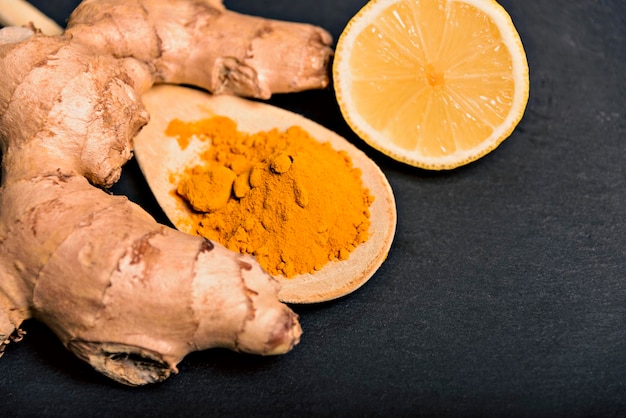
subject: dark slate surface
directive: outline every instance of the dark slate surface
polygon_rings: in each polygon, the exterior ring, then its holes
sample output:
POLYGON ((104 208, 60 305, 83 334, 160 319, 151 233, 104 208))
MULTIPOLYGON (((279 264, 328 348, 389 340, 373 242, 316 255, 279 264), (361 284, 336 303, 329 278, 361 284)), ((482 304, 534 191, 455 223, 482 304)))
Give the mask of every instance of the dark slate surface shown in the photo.
MULTIPOLYGON (((161 384, 131 390, 101 377, 66 351, 51 332, 35 321, 28 322, 26 340, 10 346, 0 362, 0 416, 312 416, 478 416, 626 416, 626 141, 625 137, 626 5, 622 0, 503 0, 519 31, 526 48, 531 72, 531 90, 527 113, 518 128, 500 148, 478 162, 452 172, 432 173, 399 165, 369 148, 348 129, 338 111, 331 89, 273 98, 272 103, 301 113, 333 129, 368 153, 384 170, 395 192, 399 219, 396 238, 387 262, 366 286, 342 300, 315 306, 295 306, 305 331, 302 342, 292 353, 282 357, 262 358, 215 350, 192 354, 180 364, 180 373, 161 384)), ((362 0, 270 1, 231 0, 225 3, 234 11, 313 23, 328 28, 336 38, 350 17, 366 2, 362 0)), ((127 195, 164 220, 135 164, 130 162, 114 192, 127 195)), ((77 1, 32 1, 62 24, 77 1)))

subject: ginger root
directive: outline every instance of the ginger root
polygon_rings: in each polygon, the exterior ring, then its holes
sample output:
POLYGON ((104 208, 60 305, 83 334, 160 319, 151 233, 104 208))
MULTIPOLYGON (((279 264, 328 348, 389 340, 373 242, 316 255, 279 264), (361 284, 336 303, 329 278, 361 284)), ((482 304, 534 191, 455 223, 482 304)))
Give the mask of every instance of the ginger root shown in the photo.
POLYGON ((73 13, 63 34, 49 37, 31 28, 8 27, 0 30, 0 143, 2 155, 0 210, 0 356, 9 342, 20 338, 22 322, 33 317, 50 326, 66 347, 100 372, 121 383, 135 386, 167 379, 187 353, 216 346, 257 354, 282 354, 299 342, 301 330, 296 313, 277 300, 278 284, 252 258, 236 254, 215 243, 165 227, 125 197, 113 196, 103 190, 118 181, 123 164, 132 157, 132 139, 149 119, 140 96, 156 83, 188 83, 212 91, 267 99, 273 93, 324 87, 327 83, 327 66, 331 53, 329 33, 310 25, 273 21, 226 11, 220 0, 85 0, 73 13))

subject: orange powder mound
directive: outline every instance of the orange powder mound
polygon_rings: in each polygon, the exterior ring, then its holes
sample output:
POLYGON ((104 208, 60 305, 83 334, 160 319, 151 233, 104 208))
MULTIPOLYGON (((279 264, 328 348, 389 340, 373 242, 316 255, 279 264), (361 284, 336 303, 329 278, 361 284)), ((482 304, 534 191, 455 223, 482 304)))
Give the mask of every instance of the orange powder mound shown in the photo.
POLYGON ((191 135, 211 142, 209 148, 201 155, 205 164, 188 169, 177 178, 178 194, 193 208, 196 233, 219 242, 232 250, 254 255, 265 270, 272 274, 288 277, 315 272, 332 260, 345 260, 356 247, 367 240, 370 223, 369 208, 374 198, 361 182, 361 170, 354 167, 348 153, 334 150, 328 143, 319 143, 300 127, 295 126, 283 131, 273 130, 248 134, 239 131, 235 122, 225 117, 214 117, 196 122, 171 121, 167 133, 178 138, 180 145, 187 144, 191 135))

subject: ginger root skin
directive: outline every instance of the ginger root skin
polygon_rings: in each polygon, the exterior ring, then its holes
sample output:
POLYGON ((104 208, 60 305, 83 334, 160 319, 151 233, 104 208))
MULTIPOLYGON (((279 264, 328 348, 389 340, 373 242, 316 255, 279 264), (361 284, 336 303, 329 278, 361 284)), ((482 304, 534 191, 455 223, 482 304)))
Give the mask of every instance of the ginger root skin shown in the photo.
POLYGON ((285 93, 325 87, 329 81, 327 70, 332 53, 332 37, 325 30, 311 25, 273 20, 240 14, 225 9, 220 0, 132 0, 124 2, 117 0, 85 0, 71 15, 66 32, 95 48, 119 57, 131 56, 150 64, 156 82, 195 85, 217 94, 225 93, 268 100, 272 93, 285 93), (141 48, 137 44, 138 39, 142 40, 141 48))
POLYGON ((13 238, 3 242, 2 265, 10 268, 3 272, 3 307, 9 302, 10 319, 13 324, 21 320, 20 315, 31 315, 47 324, 70 350, 109 377, 131 386, 162 380, 177 370, 176 366, 188 352, 214 347, 225 347, 238 351, 262 354, 280 354, 288 351, 298 342, 301 332, 296 315, 276 299, 277 283, 261 270, 253 259, 237 255, 212 242, 196 238, 158 224, 141 209, 123 197, 113 196, 93 187, 82 177, 58 173, 32 179, 27 187, 18 182, 3 190, 0 203, 9 213, 2 215, 19 219, 7 233, 13 238), (21 198, 28 187, 37 196, 37 200, 21 198))
POLYGON ((217 244, 158 224, 150 215, 124 197, 113 196, 103 190, 118 181, 123 164, 132 156, 132 139, 149 119, 140 96, 155 83, 189 83, 216 93, 229 93, 264 98, 276 93, 326 86, 330 36, 319 28, 240 15, 226 10, 220 1, 148 0, 141 1, 85 0, 72 15, 66 31, 59 36, 47 36, 27 28, 0 29, 0 71, 4 78, 0 88, 0 141, 2 160, 0 203, 0 356, 7 344, 20 338, 22 322, 33 317, 50 326, 66 347, 102 373, 125 385, 141 385, 166 379, 189 352, 218 346, 261 355, 287 353, 299 341, 302 332, 296 314, 277 299, 278 283, 260 268, 254 259, 234 253, 217 244))

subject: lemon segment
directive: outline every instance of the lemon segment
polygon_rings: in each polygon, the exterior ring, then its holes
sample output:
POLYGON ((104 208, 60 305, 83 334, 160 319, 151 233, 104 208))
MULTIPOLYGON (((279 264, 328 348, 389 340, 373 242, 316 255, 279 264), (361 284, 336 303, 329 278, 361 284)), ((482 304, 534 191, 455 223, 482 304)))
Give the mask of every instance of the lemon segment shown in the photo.
POLYGON ((351 19, 338 40, 333 67, 334 88, 341 111, 350 127, 369 144, 396 159, 415 166, 432 169, 450 169, 474 161, 492 150, 509 136, 523 115, 528 98, 529 85, 527 60, 520 38, 509 16, 503 8, 493 0, 372 0, 351 19))

